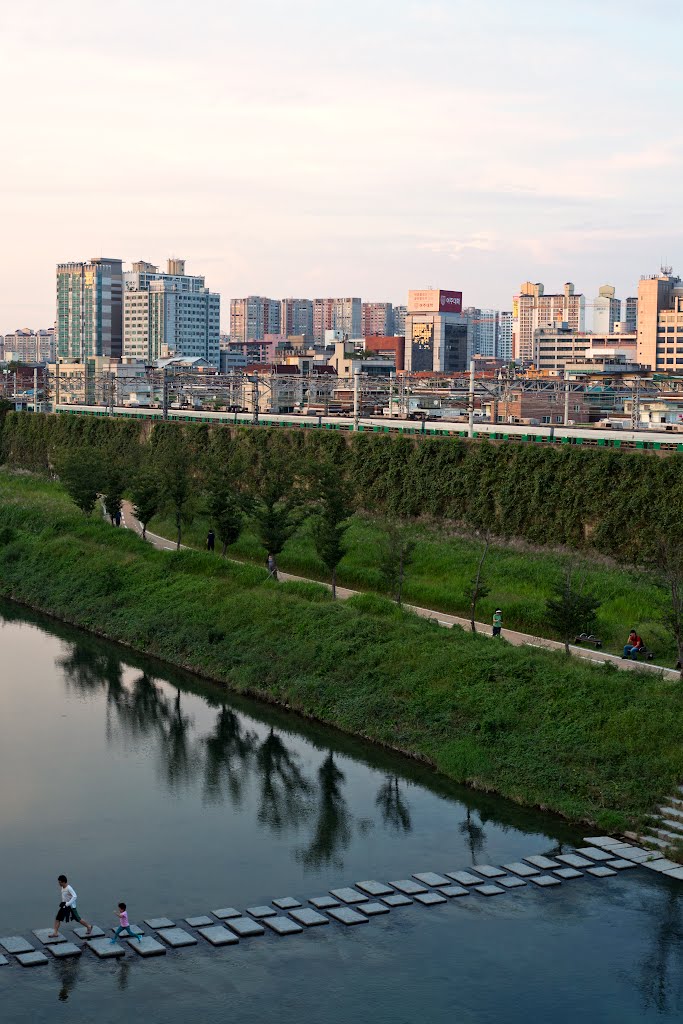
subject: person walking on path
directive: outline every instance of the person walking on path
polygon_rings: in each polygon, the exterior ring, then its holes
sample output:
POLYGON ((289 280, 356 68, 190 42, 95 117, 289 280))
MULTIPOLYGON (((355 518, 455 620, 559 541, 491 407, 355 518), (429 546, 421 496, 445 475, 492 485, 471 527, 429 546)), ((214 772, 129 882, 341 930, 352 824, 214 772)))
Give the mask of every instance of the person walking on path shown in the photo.
POLYGON ((494 613, 493 618, 492 636, 496 637, 500 637, 502 628, 502 613, 501 609, 497 609, 494 613))
POLYGON ((274 555, 271 553, 269 553, 267 559, 266 565, 268 572, 268 578, 273 578, 276 582, 278 579, 278 573, 276 561, 274 555))
POLYGON ((111 944, 115 943, 123 932, 128 931, 130 938, 136 938, 141 942, 141 935, 133 933, 130 925, 127 910, 126 902, 119 902, 116 913, 119 920, 119 924, 115 931, 114 937, 110 940, 111 944))
POLYGON ((116 527, 120 527, 121 525, 122 517, 121 510, 119 509, 115 512, 114 521, 116 527))
POLYGON ((644 644, 641 638, 633 628, 630 632, 626 645, 624 646, 622 658, 625 659, 631 658, 632 660, 637 661, 637 654, 644 648, 644 644))
POLYGON ((209 529, 207 537, 207 551, 213 552, 215 548, 215 534, 213 529, 209 529))
POLYGON ((75 891, 68 881, 66 875, 59 875, 58 880, 60 887, 60 902, 55 921, 53 931, 48 935, 52 938, 56 938, 59 933, 59 927, 62 922, 68 922, 73 919, 87 928, 87 935, 91 934, 93 926, 81 917, 77 909, 77 895, 75 891))

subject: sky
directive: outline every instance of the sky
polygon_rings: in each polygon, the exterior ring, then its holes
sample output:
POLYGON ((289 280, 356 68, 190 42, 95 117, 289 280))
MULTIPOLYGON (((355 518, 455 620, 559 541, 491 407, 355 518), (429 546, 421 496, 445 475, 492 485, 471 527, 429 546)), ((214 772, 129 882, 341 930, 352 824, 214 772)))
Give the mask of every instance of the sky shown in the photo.
POLYGON ((229 326, 229 298, 249 294, 306 297, 346 295, 405 304, 408 289, 430 286, 462 290, 464 304, 507 309, 522 280, 543 281, 546 291, 559 291, 568 279, 592 301, 601 283, 616 284, 618 297, 634 294, 641 274, 656 273, 664 261, 683 273, 682 5, 676 0, 577 0, 564 4, 538 0, 199 0, 92 0, 86 5, 68 5, 50 0, 0 4, 0 332, 53 324, 56 263, 101 255, 163 264, 171 254, 187 260, 187 273, 200 273, 222 297, 222 323, 229 326))

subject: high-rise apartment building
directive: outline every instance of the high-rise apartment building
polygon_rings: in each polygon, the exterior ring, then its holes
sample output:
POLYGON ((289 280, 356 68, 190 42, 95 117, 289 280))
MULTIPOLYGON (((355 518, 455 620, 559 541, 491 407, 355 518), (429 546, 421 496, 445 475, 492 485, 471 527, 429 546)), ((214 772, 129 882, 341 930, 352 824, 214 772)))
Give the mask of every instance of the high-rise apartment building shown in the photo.
POLYGON ((627 297, 625 301, 624 320, 625 328, 628 333, 636 333, 638 320, 638 297, 627 297))
POLYGON ((280 323, 280 333, 286 336, 296 335, 304 337, 307 344, 313 343, 314 327, 313 301, 309 299, 301 299, 287 298, 281 300, 280 323))
POLYGON ((458 292, 429 289, 410 291, 405 328, 405 369, 409 372, 460 372, 467 369, 469 354, 468 336, 469 332, 467 317, 462 313, 462 294, 458 292))
POLYGON ((404 305, 393 305, 394 331, 394 336, 405 336, 405 322, 407 311, 407 307, 404 305))
POLYGON ((615 297, 615 288, 610 285, 604 285, 599 288, 599 293, 593 304, 593 332, 599 334, 610 334, 614 332, 615 324, 621 321, 621 301, 615 297))
POLYGON ((122 299, 123 281, 121 260, 99 257, 86 262, 58 264, 56 277, 57 293, 57 353, 60 358, 70 358, 82 361, 89 356, 120 357, 122 352, 122 299))
POLYGON ((512 360, 513 317, 512 311, 501 311, 499 315, 499 332, 497 358, 504 360, 508 362, 512 360))
POLYGON ((43 363, 54 362, 56 353, 55 328, 43 329, 36 331, 26 328, 17 330, 13 333, 5 335, 2 350, 2 357, 8 360, 30 363, 43 363))
POLYGON ((361 309, 361 337, 369 337, 378 336, 385 337, 394 335, 394 321, 392 304, 387 302, 363 302, 361 309))
POLYGON ((327 298, 314 300, 314 340, 316 344, 324 344, 326 331, 332 330, 341 332, 342 336, 350 338, 361 338, 362 320, 362 307, 361 298, 327 298))
POLYGON ((489 357, 496 357, 498 344, 499 320, 499 312, 492 309, 482 309, 475 307, 467 307, 462 311, 468 322, 470 333, 470 357, 477 355, 489 357))
POLYGON ((520 293, 513 298, 513 358, 520 361, 532 361, 534 348, 534 331, 540 328, 565 323, 571 328, 578 331, 585 331, 585 300, 583 294, 575 294, 573 283, 567 282, 562 293, 546 294, 542 283, 526 281, 520 288, 520 293))
POLYGON ((637 329, 637 360, 641 365, 649 366, 652 370, 683 374, 683 281, 673 274, 670 267, 663 267, 660 275, 640 279, 638 291, 637 329))
POLYGON ((280 301, 260 296, 249 296, 245 298, 231 300, 230 309, 230 338, 236 342, 246 342, 252 340, 262 340, 266 334, 279 334, 281 327, 280 319, 281 311, 280 301))
POLYGON ((151 363, 160 359, 174 356, 206 359, 211 365, 218 367, 220 362, 219 346, 220 328, 220 295, 206 289, 204 276, 185 275, 185 261, 176 259, 168 259, 166 273, 160 273, 155 265, 142 261, 133 264, 133 269, 124 275, 124 291, 123 354, 125 358, 151 363))

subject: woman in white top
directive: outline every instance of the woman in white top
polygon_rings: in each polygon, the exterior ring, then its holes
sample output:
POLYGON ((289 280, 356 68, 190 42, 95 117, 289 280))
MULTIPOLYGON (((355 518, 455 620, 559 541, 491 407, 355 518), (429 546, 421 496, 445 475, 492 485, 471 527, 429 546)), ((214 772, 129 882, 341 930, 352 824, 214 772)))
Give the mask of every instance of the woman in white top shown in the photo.
POLYGON ((72 919, 85 926, 87 930, 87 935, 90 935, 93 926, 80 916, 76 906, 77 900, 77 895, 72 886, 68 884, 67 876, 61 874, 58 879, 60 887, 60 903, 54 924, 54 929, 48 936, 54 939, 58 937, 60 924, 63 922, 68 922, 72 919))

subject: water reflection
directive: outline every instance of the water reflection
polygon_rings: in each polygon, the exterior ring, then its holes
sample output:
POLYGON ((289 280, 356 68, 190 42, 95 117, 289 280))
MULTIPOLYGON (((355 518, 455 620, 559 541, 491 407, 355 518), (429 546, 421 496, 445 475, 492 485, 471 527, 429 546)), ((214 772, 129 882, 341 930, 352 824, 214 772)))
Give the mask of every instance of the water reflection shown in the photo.
POLYGON ((220 708, 216 718, 213 732, 205 739, 204 796, 207 803, 214 804, 223 803, 227 796, 235 807, 240 807, 243 800, 257 738, 257 734, 251 730, 246 730, 241 717, 232 708, 225 706, 220 708))
POLYGON ((314 831, 309 845, 297 854, 298 859, 308 868, 318 868, 324 865, 342 866, 343 862, 340 854, 348 845, 351 839, 350 813, 343 792, 345 776, 334 761, 334 753, 330 750, 318 770, 318 800, 314 831))
POLYGON ((402 792, 398 777, 394 775, 388 775, 385 781, 379 788, 375 803, 380 809, 383 822, 396 832, 408 833, 412 830, 411 816, 409 806, 402 792))
POLYGON ((653 930, 651 953, 642 962, 639 985, 642 995, 645 1008, 655 1007, 659 1013, 664 1013, 680 1003, 681 997, 680 979, 678 992, 674 993, 672 981, 679 963, 683 930, 680 913, 680 895, 674 890, 669 888, 660 907, 653 930))

